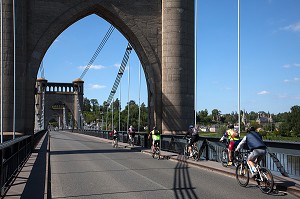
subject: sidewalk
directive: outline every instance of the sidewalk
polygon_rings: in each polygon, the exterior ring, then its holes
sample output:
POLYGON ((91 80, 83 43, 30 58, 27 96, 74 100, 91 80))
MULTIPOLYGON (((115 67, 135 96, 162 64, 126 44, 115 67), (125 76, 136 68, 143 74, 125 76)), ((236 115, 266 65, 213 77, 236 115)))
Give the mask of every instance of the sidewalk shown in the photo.
MULTIPOLYGON (((203 160, 196 161, 189 159, 184 159, 183 155, 178 155, 180 154, 173 153, 166 151, 161 151, 161 155, 166 158, 161 158, 164 159, 168 159, 172 161, 185 161, 189 164, 203 169, 206 169, 213 172, 217 172, 221 174, 230 176, 235 178, 235 168, 234 166, 230 167, 223 167, 221 163, 213 161, 209 161, 203 160)), ((298 180, 282 176, 278 176, 273 174, 274 180, 274 185, 275 195, 277 191, 282 193, 287 192, 296 196, 300 198, 300 181, 298 180)), ((120 143, 119 141, 119 147, 129 148, 132 150, 134 150, 142 152, 146 154, 152 155, 152 153, 151 149, 149 149, 138 146, 131 147, 126 143, 120 143)), ((111 142, 111 140, 101 139, 105 142, 111 142)))
POLYGON ((48 133, 46 133, 41 140, 22 168, 10 185, 10 187, 6 194, 5 193, 4 199, 40 199, 47 198, 48 181, 48 158, 49 146, 48 133))

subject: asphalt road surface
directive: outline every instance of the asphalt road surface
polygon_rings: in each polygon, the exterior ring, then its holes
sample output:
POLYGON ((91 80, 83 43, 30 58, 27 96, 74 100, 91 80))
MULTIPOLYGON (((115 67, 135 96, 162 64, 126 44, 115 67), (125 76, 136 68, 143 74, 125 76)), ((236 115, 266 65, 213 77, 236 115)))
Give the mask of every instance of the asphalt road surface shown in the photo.
POLYGON ((251 198, 260 199, 276 198, 285 199, 297 198, 289 194, 281 193, 276 193, 269 195, 263 194, 255 185, 251 185, 245 188, 239 186, 234 178, 203 169, 191 166, 187 163, 168 160, 159 160, 153 159, 150 155, 125 148, 113 149, 110 143, 102 142, 98 138, 77 134, 55 131, 50 131, 50 141, 51 187, 52 199, 69 198, 96 199, 102 198, 109 199, 161 199, 207 199, 228 198, 247 199, 251 198))

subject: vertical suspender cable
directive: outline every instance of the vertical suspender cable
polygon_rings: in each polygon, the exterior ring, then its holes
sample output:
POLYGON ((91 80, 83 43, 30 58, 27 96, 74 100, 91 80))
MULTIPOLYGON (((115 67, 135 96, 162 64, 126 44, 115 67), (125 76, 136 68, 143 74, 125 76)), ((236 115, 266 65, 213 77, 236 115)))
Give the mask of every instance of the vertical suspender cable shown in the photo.
POLYGON ((119 114, 119 131, 121 131, 121 82, 120 80, 120 84, 119 97, 119 104, 118 108, 119 114))
POLYGON ((240 113, 241 115, 240 106, 240 0, 238 0, 238 117, 239 133, 240 133, 241 124, 241 120, 240 113))
POLYGON ((114 128, 114 121, 113 123, 114 119, 114 97, 111 105, 113 106, 111 106, 112 108, 112 132, 114 128))
POLYGON ((129 128, 129 123, 130 109, 130 99, 129 101, 130 97, 130 57, 128 60, 128 111, 127 126, 127 132, 129 128))
POLYGON ((14 57, 14 61, 13 59, 14 65, 14 94, 13 117, 13 139, 15 139, 16 123, 16 13, 15 0, 13 0, 13 40, 14 46, 13 44, 14 57))
POLYGON ((3 143, 3 87, 4 89, 3 82, 4 82, 3 80, 4 74, 3 76, 4 71, 3 56, 3 1, 1 0, 1 143, 3 143))
POLYGON ((106 131, 108 128, 108 124, 107 126, 108 120, 108 106, 106 106, 107 111, 106 118, 106 131))
POLYGON ((139 116, 138 121, 138 134, 140 131, 140 123, 141 111, 140 102, 140 98, 141 84, 141 64, 140 62, 139 73, 139 91, 138 89, 139 95, 138 93, 139 97, 138 100, 139 98, 139 115, 138 118, 139 116))
POLYGON ((195 34, 195 56, 194 54, 195 58, 195 75, 194 80, 195 78, 195 83, 194 100, 194 126, 196 126, 197 120, 196 122, 197 114, 197 0, 195 0, 195 6, 194 4, 195 8, 195 32, 194 30, 195 34))

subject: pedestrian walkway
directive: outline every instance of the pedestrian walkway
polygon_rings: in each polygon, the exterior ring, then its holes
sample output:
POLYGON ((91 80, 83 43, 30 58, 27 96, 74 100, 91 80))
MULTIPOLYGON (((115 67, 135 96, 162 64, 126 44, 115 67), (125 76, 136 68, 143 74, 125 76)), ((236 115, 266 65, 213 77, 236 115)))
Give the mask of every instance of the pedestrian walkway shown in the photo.
MULTIPOLYGON (((12 184, 5 197, 5 199, 15 199, 19 198, 26 199, 40 199, 44 198, 50 199, 49 192, 50 186, 48 186, 50 181, 49 176, 48 164, 49 144, 48 136, 44 136, 41 140, 39 144, 26 163, 12 184)), ((224 167, 218 162, 202 160, 196 161, 184 158, 184 156, 169 152, 165 151, 161 152, 162 157, 167 157, 162 159, 174 161, 185 161, 191 166, 199 167, 199 168, 208 170, 232 177, 235 177, 235 172, 234 167, 224 167)), ((287 192, 296 196, 300 198, 300 181, 293 179, 281 176, 274 176, 275 186, 275 190, 281 193, 287 192)), ((151 155, 152 153, 150 149, 137 146, 130 146, 126 143, 119 142, 119 148, 127 148, 131 150, 138 151, 147 154, 151 155)), ((95 138, 102 142, 112 143, 112 141, 107 139, 99 138, 95 138)))

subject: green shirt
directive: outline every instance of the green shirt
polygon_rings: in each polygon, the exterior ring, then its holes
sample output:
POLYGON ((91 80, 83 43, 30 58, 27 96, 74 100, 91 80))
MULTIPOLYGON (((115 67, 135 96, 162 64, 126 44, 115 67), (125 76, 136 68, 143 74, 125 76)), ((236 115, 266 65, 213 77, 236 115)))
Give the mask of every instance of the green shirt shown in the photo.
POLYGON ((161 136, 160 137, 160 133, 157 129, 156 135, 153 129, 150 133, 151 133, 152 137, 152 139, 156 141, 156 140, 160 140, 161 136))

